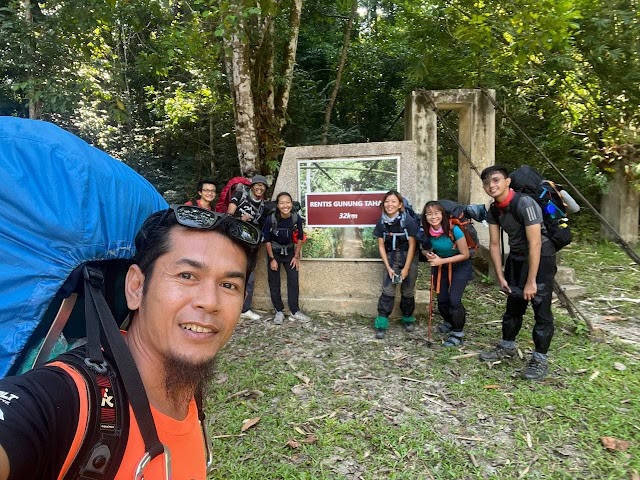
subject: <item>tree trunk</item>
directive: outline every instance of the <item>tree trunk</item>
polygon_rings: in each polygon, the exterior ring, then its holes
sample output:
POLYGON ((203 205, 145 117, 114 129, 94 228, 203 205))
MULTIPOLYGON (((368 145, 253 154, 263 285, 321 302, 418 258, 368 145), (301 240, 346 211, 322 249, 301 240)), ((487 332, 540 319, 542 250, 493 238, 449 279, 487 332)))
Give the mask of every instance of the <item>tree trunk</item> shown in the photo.
POLYGON ((270 13, 265 17, 252 22, 241 20, 242 16, 241 6, 234 0, 230 5, 229 14, 236 19, 227 30, 225 37, 225 61, 229 78, 234 108, 236 139, 241 170, 244 174, 265 169, 273 171, 277 168, 278 159, 283 150, 281 132, 286 122, 286 113, 292 80, 300 26, 302 0, 292 0, 289 22, 290 27, 281 62, 275 62, 275 13, 270 13), (276 63, 283 66, 277 83, 275 68, 276 63), (252 36, 249 28, 255 29, 252 36), (252 38, 256 41, 251 45, 252 38))
POLYGON ((216 171, 215 150, 215 141, 214 116, 212 112, 209 115, 209 176, 211 177, 215 176, 216 171))
MULTIPOLYGON (((41 111, 42 107, 42 102, 34 100, 35 94, 32 85, 29 90, 29 119, 36 119, 40 118, 41 111)), ((21 0, 22 6, 24 10, 24 18, 27 24, 32 28, 33 22, 32 8, 30 0, 21 0)), ((32 42, 29 47, 33 51, 35 46, 32 42)), ((29 81, 33 83, 33 78, 31 74, 29 76, 29 81)))
MULTIPOLYGON (((234 109, 235 129, 236 142, 241 173, 245 175, 253 171, 259 171, 260 165, 259 151, 253 94, 248 41, 244 41, 246 37, 243 32, 244 22, 239 21, 225 36, 225 48, 227 55, 227 63, 234 109)), ((233 12, 240 18, 238 5, 233 5, 233 12)))
POLYGON ((348 22, 345 32, 340 60, 336 76, 336 79, 329 102, 325 111, 323 132, 322 139, 322 144, 326 145, 328 141, 328 133, 330 125, 330 121, 333 108, 335 104, 341 80, 342 73, 346 62, 347 55, 354 18, 357 11, 357 0, 353 0, 351 13, 348 22))

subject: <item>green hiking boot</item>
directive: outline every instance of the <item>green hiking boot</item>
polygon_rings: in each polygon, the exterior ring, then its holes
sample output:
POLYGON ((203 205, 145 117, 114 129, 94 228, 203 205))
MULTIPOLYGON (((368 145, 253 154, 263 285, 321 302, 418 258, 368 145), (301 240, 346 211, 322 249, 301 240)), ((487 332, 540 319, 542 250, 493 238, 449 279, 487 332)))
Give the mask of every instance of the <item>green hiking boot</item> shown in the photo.
POLYGON ((499 344, 493 349, 484 351, 480 353, 479 358, 481 361, 492 362, 498 361, 504 358, 514 358, 517 354, 517 348, 506 348, 499 344))

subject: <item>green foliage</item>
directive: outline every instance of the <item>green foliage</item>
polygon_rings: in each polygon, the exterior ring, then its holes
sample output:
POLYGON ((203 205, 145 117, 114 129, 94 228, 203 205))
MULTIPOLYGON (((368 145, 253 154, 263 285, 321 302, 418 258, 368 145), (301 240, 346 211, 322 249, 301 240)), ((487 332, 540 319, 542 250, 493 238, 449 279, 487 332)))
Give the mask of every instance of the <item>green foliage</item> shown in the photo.
MULTIPOLYGON (((510 115, 593 203, 597 203, 613 168, 622 161, 631 182, 640 178, 638 155, 640 112, 640 16, 637 0, 588 0, 496 1, 450 0, 443 2, 405 0, 362 2, 354 27, 349 52, 329 131, 330 144, 404 139, 402 112, 406 95, 414 88, 438 89, 491 87, 510 115)), ((187 199, 199 177, 212 175, 220 185, 240 171, 234 133, 233 101, 222 60, 224 32, 245 22, 244 39, 256 51, 256 76, 272 76, 272 89, 264 82, 254 95, 264 100, 286 80, 278 73, 290 29, 287 14, 290 2, 245 2, 205 0, 166 2, 151 0, 109 1, 51 0, 31 3, 32 22, 27 22, 21 1, 3 1, 0 11, 0 113, 26 116, 29 100, 36 103, 44 119, 52 120, 112 153, 146 175, 162 191, 187 199), (267 36, 260 27, 267 24, 274 26, 267 36), (269 51, 275 52, 273 65, 266 61, 269 51)), ((264 120, 258 128, 269 149, 262 149, 269 170, 278 171, 282 146, 320 144, 324 112, 334 81, 351 1, 305 0, 291 96, 281 141, 277 126, 264 120)), ((541 157, 498 112, 496 135, 496 161, 512 168, 526 161, 556 180, 541 157)), ((440 126, 440 196, 455 197, 457 146, 440 126)), ((588 233, 596 231, 583 213, 575 222, 588 233)), ((456 128, 455 115, 448 117, 456 128)))

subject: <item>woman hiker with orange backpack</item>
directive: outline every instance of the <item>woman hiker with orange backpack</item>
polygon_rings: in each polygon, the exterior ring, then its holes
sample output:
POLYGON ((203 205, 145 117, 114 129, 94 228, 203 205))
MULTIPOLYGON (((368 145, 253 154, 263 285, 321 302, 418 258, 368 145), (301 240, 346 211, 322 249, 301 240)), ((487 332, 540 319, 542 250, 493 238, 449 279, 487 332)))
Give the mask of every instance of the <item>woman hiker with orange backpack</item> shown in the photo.
POLYGON ((431 250, 422 250, 431 267, 432 282, 435 282, 438 299, 438 308, 445 322, 439 326, 440 333, 449 333, 449 337, 442 344, 446 347, 458 347, 463 343, 464 327, 466 320, 466 312, 462 302, 462 298, 466 285, 472 278, 472 265, 469 248, 464 233, 460 227, 451 224, 449 216, 442 205, 436 201, 426 202, 422 212, 421 221, 425 233, 431 244, 431 250))

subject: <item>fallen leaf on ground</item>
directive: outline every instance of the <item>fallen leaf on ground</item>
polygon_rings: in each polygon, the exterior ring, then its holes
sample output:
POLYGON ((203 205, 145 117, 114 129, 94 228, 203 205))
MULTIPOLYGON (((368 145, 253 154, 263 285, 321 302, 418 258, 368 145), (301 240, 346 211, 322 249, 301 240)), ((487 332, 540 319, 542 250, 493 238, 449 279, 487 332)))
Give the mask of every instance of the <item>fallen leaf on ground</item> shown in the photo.
POLYGON ((589 381, 592 381, 599 376, 600 372, 600 371, 597 370, 592 373, 593 374, 589 377, 589 381))
POLYGON ((628 449, 630 445, 629 441, 618 439, 614 437, 601 437, 601 441, 604 447, 609 450, 618 451, 624 451, 628 449))
POLYGON ((614 364, 614 368, 617 370, 622 371, 626 370, 626 366, 623 364, 619 362, 615 362, 614 364))
POLYGON ((307 437, 301 440, 302 443, 311 444, 315 443, 318 439, 316 435, 312 434, 308 434, 307 437))
POLYGON ((631 480, 640 480, 640 475, 636 470, 632 470, 631 475, 631 480))
POLYGON ((292 393, 293 393, 296 395, 300 395, 305 392, 305 389, 303 385, 295 385, 295 386, 291 388, 292 393))
POLYGON ((260 421, 261 417, 254 417, 256 418, 248 419, 244 420, 241 428, 241 432, 244 432, 255 425, 260 421))
POLYGON ((491 385, 486 385, 482 388, 487 389, 499 389, 501 388, 500 385, 494 384, 489 384, 491 385))
POLYGON ((300 447, 300 445, 296 440, 292 439, 291 439, 287 442, 286 446, 292 449, 296 449, 300 447))
POLYGON ((602 319, 609 322, 616 322, 624 320, 624 318, 620 316, 606 315, 607 316, 603 316, 602 319))
POLYGON ((305 384, 309 384, 310 380, 309 377, 306 376, 300 373, 295 373, 294 376, 295 376, 299 379, 305 384))

